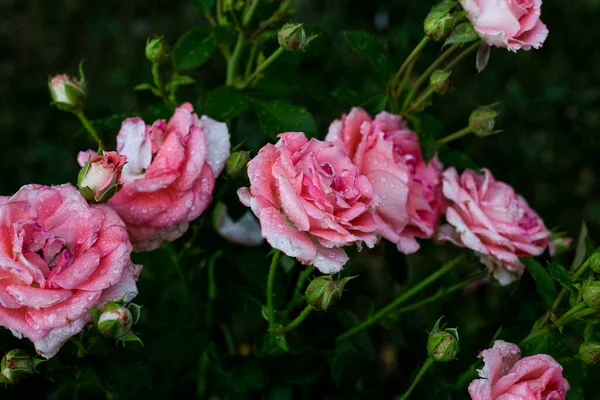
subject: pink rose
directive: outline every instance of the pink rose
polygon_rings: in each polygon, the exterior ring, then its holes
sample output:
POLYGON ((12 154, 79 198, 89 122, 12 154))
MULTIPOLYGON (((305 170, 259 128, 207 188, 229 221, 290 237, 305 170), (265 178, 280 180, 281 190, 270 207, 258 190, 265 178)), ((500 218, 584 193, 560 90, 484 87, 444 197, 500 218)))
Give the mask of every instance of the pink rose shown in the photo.
POLYGON ((89 150, 85 152, 80 152, 78 156, 78 162, 84 166, 78 177, 78 186, 81 192, 88 201, 95 202, 104 202, 114 195, 120 187, 120 180, 122 169, 126 161, 126 156, 121 156, 116 152, 103 152, 103 156, 95 153, 91 154, 89 150), (89 159, 89 166, 87 164, 89 159))
POLYGON ((461 0, 461 4, 466 11, 475 29, 486 43, 492 46, 503 47, 515 52, 520 49, 529 50, 533 47, 537 49, 541 47, 548 34, 548 30, 546 26, 540 19, 542 0, 461 0))
POLYGON ((335 143, 347 153, 357 166, 360 174, 364 175, 372 182, 374 193, 381 199, 375 215, 378 226, 377 232, 390 241, 397 244, 398 250, 407 254, 416 252, 420 247, 415 238, 430 238, 434 235, 439 219, 444 207, 440 176, 443 167, 435 156, 427 165, 423 160, 417 135, 408 129, 400 116, 383 112, 378 114, 373 121, 362 108, 353 108, 350 113, 335 121, 331 125, 326 139, 335 143))
POLYGON ((303 133, 290 132, 279 135, 280 139, 276 145, 268 144, 262 148, 257 156, 248 163, 248 173, 251 188, 240 188, 238 194, 243 204, 250 207, 260 221, 263 237, 275 248, 307 265, 312 265, 324 273, 334 273, 340 271, 348 258, 342 246, 365 243, 370 247, 374 246, 376 238, 373 234, 376 227, 372 212, 375 205, 373 187, 367 178, 361 175, 348 156, 332 143, 312 139, 308 140, 303 133))
POLYGON ((459 246, 471 248, 481 254, 481 261, 487 266, 497 280, 503 285, 509 284, 520 276, 524 270, 524 266, 519 260, 519 256, 539 256, 549 244, 550 233, 540 218, 529 206, 524 198, 516 194, 512 188, 506 184, 495 180, 489 170, 483 169, 483 176, 471 170, 465 170, 460 178, 455 168, 450 168, 443 172, 443 194, 452 204, 447 207, 446 218, 449 224, 439 228, 439 239, 451 241, 459 246))
POLYGON ((66 340, 78 333, 92 319, 88 309, 95 307, 101 308, 105 303, 123 298, 129 302, 137 293, 136 280, 142 267, 133 264, 130 258, 131 249, 124 223, 108 205, 90 205, 72 185, 53 186, 29 185, 22 187, 13 197, 0 197, 0 325, 10 329, 16 337, 26 336, 33 342, 38 353, 47 358, 54 356, 66 340))
POLYGON ((200 118, 194 113, 191 105, 187 103, 177 108, 168 124, 163 120, 156 121, 152 126, 146 125, 141 118, 129 118, 124 121, 117 137, 117 152, 127 157, 121 180, 123 187, 109 202, 126 224, 135 251, 150 251, 158 248, 163 241, 171 241, 180 237, 189 228, 189 222, 199 217, 211 201, 215 180, 221 172, 230 153, 230 141, 227 125, 204 116, 200 118))
POLYGON ((483 350, 480 356, 484 358, 484 367, 479 372, 480 379, 473 380, 468 389, 472 400, 510 400, 514 399, 527 400, 564 400, 567 392, 570 387, 567 381, 562 374, 562 367, 550 355, 540 354, 531 356, 520 359, 520 350, 517 345, 499 340, 496 340, 492 349, 483 350))

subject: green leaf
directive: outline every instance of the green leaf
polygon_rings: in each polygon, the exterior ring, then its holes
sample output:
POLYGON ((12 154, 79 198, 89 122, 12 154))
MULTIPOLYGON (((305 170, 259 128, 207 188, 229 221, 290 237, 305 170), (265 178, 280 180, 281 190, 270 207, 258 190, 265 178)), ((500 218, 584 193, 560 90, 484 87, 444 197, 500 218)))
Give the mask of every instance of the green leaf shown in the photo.
POLYGON ((462 23, 455 28, 450 36, 445 42, 444 46, 452 44, 461 44, 471 42, 479 39, 479 35, 477 33, 474 29, 470 22, 462 23))
POLYGON ((578 240, 575 257, 571 266, 571 271, 575 270, 583 263, 586 253, 586 239, 588 232, 586 223, 583 220, 582 223, 578 240))
POLYGON ((380 44, 376 38, 366 31, 344 31, 343 35, 346 41, 353 51, 357 53, 362 58, 368 62, 376 73, 381 76, 384 80, 388 80, 389 64, 386 49, 380 44))
POLYGON ((368 100, 361 104, 361 107, 371 114, 376 114, 384 110, 388 101, 388 96, 382 93, 369 98, 368 100))
POLYGON ((237 33, 233 25, 220 25, 212 29, 215 42, 218 45, 222 45, 227 46, 231 45, 235 42, 237 37, 237 33))
POLYGON ((269 137, 275 138, 278 134, 286 132, 304 132, 307 136, 311 137, 315 135, 317 130, 314 118, 310 112, 303 107, 294 105, 281 100, 260 101, 256 100, 254 104, 261 125, 269 137))
POLYGON ((557 295, 555 285, 552 278, 545 268, 535 260, 531 258, 522 258, 521 260, 525 265, 533 277, 536 282, 537 291, 549 307, 552 305, 557 295))
POLYGON ((561 265, 554 262, 552 262, 547 265, 550 274, 559 284, 573 293, 577 293, 577 289, 573 285, 570 279, 568 271, 561 265))
POLYGON ((588 322, 584 331, 584 341, 587 342, 591 341, 593 338, 593 332, 594 328, 592 323, 588 322))
POLYGON ((202 13, 210 13, 212 10, 215 4, 215 0, 194 0, 193 2, 195 7, 202 13))
POLYGON ((167 91, 169 91, 180 86, 192 84, 196 82, 194 79, 188 76, 182 75, 173 75, 169 83, 167 83, 166 87, 167 91))
POLYGON ((364 372, 366 357, 358 351, 355 347, 348 343, 344 343, 336 347, 331 363, 331 377, 334 384, 340 389, 345 388, 346 390, 359 389, 361 377, 364 376, 364 372))
POLYGON ((149 83, 143 83, 136 85, 134 88, 134 90, 138 91, 145 90, 149 90, 153 89, 153 86, 149 83))
POLYGON ((547 353, 550 332, 546 329, 533 333, 528 336, 520 343, 520 347, 522 351, 522 356, 528 356, 536 354, 542 354, 547 353))
POLYGON ((427 130, 419 132, 418 136, 420 145, 422 152, 423 158, 427 163, 434 156, 437 150, 436 140, 432 134, 427 130))
POLYGON ((248 98, 245 94, 234 88, 227 86, 221 86, 208 93, 204 101, 203 113, 217 120, 224 120, 240 116, 248 108, 250 103, 248 98))
POLYGON ((172 55, 175 69, 188 69, 197 67, 201 65, 211 57, 215 50, 215 45, 212 34, 208 28, 204 27, 199 27, 191 30, 179 38, 174 47, 172 55))

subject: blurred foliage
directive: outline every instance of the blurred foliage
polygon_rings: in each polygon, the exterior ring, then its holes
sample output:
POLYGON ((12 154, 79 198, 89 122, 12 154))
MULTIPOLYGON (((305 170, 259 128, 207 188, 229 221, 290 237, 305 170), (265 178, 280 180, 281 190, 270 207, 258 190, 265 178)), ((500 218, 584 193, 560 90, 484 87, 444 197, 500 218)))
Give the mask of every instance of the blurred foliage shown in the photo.
MULTIPOLYGON (((409 286, 455 256, 459 250, 426 242, 418 254, 406 257, 388 243, 353 255, 342 276, 360 275, 349 283, 340 304, 330 312, 312 313, 303 324, 286 336, 289 352, 284 353, 265 339, 267 324, 261 315, 269 262, 267 246, 248 251, 215 236, 209 208, 183 239, 149 254, 135 254, 136 261, 145 265, 136 302, 143 305, 141 320, 135 328, 145 346, 128 343, 125 350, 90 330, 68 342, 58 356, 38 367, 39 374, 25 384, 7 388, 6 398, 94 399, 185 398, 214 396, 224 399, 391 398, 405 389, 426 356, 427 331, 442 314, 451 326, 458 326, 462 345, 457 362, 433 365, 431 383, 418 386, 414 398, 466 398, 466 386, 474 376, 474 362, 502 325, 501 339, 517 343, 527 336, 534 321, 546 311, 530 274, 513 286, 473 285, 438 302, 387 320, 336 346, 334 337, 389 302, 409 286)), ((234 143, 254 152, 281 130, 301 130, 323 138, 331 121, 358 104, 375 113, 385 106, 384 84, 423 35, 422 23, 433 1, 381 0, 297 0, 293 20, 304 23, 308 33, 319 34, 303 53, 286 53, 271 65, 257 84, 244 92, 225 87, 226 62, 204 38, 210 26, 199 10, 212 6, 210 1, 163 1, 4 0, 0 2, 0 125, 5 153, 1 160, 0 194, 9 195, 26 183, 57 184, 77 179, 76 153, 92 144, 74 116, 51 108, 46 83, 48 74, 74 72, 83 58, 89 90, 86 111, 111 148, 122 119, 140 114, 149 122, 170 113, 150 91, 133 91, 135 85, 153 80, 144 49, 147 38, 159 34, 175 47, 175 63, 197 83, 179 87, 178 102, 190 101, 198 112, 228 120, 234 143), (183 45, 201 49, 199 55, 180 57, 183 45), (372 57, 369 52, 386 48, 388 56, 372 57)), ((501 114, 496 126, 505 132, 488 138, 467 137, 452 143, 440 155, 446 164, 460 167, 485 167, 525 196, 550 227, 558 227, 576 238, 582 218, 587 220, 591 238, 600 236, 599 134, 600 54, 590 47, 600 39, 600 30, 592 28, 600 15, 599 0, 544 1, 542 17, 551 32, 542 50, 516 54, 493 48, 487 70, 476 75, 474 55, 451 75, 456 88, 421 115, 421 128, 434 140, 463 128, 475 107, 501 101, 501 114)), ((276 279, 276 307, 280 320, 289 322, 302 309, 303 301, 290 302, 303 268, 284 257, 276 279)), ((575 324, 560 335, 542 338, 531 346, 543 346, 557 358, 575 354, 585 326, 575 324)), ((234 215, 242 214, 234 191, 240 183, 224 177, 219 180, 213 197, 226 203, 234 215)), ((600 373, 575 360, 564 363, 566 377, 575 388, 587 374, 590 389, 600 373)), ((447 288, 479 266, 474 258, 442 280, 442 286, 447 288)), ((0 352, 16 347, 33 348, 1 329, 0 352)), ((416 68, 422 71, 436 56, 439 46, 429 46, 416 68)), ((256 15, 257 22, 269 17, 278 4, 265 0, 256 15)), ((226 29, 214 32, 218 46, 236 40, 226 29)), ((274 37, 258 48, 266 57, 278 48, 274 37)), ((436 293, 436 284, 420 296, 436 293)), ((572 390, 571 399, 583 398, 572 390)))

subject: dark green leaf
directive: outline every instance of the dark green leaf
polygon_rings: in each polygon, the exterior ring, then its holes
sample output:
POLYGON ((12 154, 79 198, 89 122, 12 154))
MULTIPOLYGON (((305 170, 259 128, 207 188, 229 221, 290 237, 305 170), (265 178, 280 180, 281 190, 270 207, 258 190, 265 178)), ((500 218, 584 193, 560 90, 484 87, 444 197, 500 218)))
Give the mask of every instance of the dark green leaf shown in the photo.
POLYGON ((533 277, 536 282, 537 291, 549 307, 552 305, 557 295, 555 285, 552 278, 545 268, 535 260, 531 258, 522 258, 521 260, 525 265, 533 277))
POLYGON ((593 337, 593 331, 594 329, 593 324, 588 322, 584 331, 584 341, 587 342, 591 341, 593 337))
POLYGON ((154 87, 149 83, 143 83, 136 85, 134 88, 134 90, 138 91, 143 90, 150 90, 154 87))
POLYGON ((311 137, 315 135, 317 130, 314 118, 310 112, 303 107, 290 104, 281 100, 262 101, 256 100, 254 103, 261 125, 267 134, 274 139, 278 134, 286 132, 304 132, 307 136, 311 137))
POLYGON ((469 21, 464 23, 462 23, 455 28, 450 36, 444 44, 444 46, 452 44, 459 44, 471 42, 479 39, 479 36, 469 21))
POLYGON ((224 120, 240 116, 249 106, 249 100, 245 94, 234 88, 227 86, 223 86, 215 89, 206 96, 204 103, 203 113, 217 120, 224 120))
POLYGON ((430 131, 425 130, 418 133, 419 142, 422 152, 423 158, 427 163, 434 156, 437 150, 436 140, 430 132, 430 131))
POLYGON ((372 114, 376 114, 384 110, 388 101, 388 96, 382 93, 368 99, 368 100, 361 104, 361 105, 368 113, 372 114))
POLYGON ((565 268, 561 265, 554 262, 550 262, 547 266, 551 276, 562 286, 567 289, 573 293, 577 293, 577 289, 573 285, 569 277, 569 274, 565 268))
POLYGON ((196 81, 192 78, 188 76, 182 75, 173 75, 170 82, 166 85, 166 89, 169 91, 178 87, 179 86, 187 85, 195 83, 196 81))
POLYGON ((221 25, 214 28, 213 31, 214 40, 217 45, 221 45, 228 46, 232 44, 236 41, 237 35, 236 31, 233 25, 221 25))
POLYGON ((343 344, 337 346, 333 357, 331 361, 331 375, 333 383, 339 388, 352 389, 352 388, 356 389, 360 379, 364 375, 365 357, 354 347, 350 344, 343 344))
POLYGON ((215 0, 194 0, 193 2, 196 8, 202 13, 210 13, 212 10, 214 6, 215 2, 215 0))
POLYGON ((575 270, 583 263, 586 253, 586 239, 588 231, 585 221, 583 221, 581 227, 579 236, 577 244, 575 257, 571 266, 571 271, 575 270))
POLYGON ((344 31, 343 34, 345 39, 348 44, 358 55, 369 63, 375 72, 383 78, 383 80, 387 80, 389 70, 388 65, 388 57, 385 48, 380 44, 376 38, 366 31, 344 31))
POLYGON ((175 45, 172 53, 174 67, 177 69, 186 69, 198 67, 208 60, 215 51, 215 46, 212 34, 207 27, 198 27, 189 31, 180 38, 175 45))
POLYGON ((449 150, 448 146, 444 146, 440 151, 440 159, 445 166, 453 166, 459 170, 467 169, 479 170, 480 166, 473 160, 469 154, 462 151, 449 150))
POLYGON ((547 353, 547 351, 550 333, 547 329, 530 334, 522 342, 521 340, 520 347, 522 352, 522 356, 528 356, 536 354, 542 354, 547 353))

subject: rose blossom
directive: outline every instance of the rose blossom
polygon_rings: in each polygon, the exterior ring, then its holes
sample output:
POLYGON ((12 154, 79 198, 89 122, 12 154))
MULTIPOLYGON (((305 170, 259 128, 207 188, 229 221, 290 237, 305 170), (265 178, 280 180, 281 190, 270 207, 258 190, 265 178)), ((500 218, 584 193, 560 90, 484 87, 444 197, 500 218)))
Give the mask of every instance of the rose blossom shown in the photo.
POLYGON ((537 49, 541 47, 548 34, 548 30, 546 26, 540 19, 542 0, 461 0, 461 3, 478 34, 491 46, 504 47, 515 52, 520 49, 529 50, 533 47, 537 49))
POLYGON ((423 160, 417 135, 408 129, 400 116, 382 112, 377 115, 373 121, 362 108, 353 108, 350 113, 335 121, 331 125, 326 139, 335 143, 347 153, 358 167, 360 173, 366 176, 372 182, 374 193, 380 198, 381 202, 376 211, 375 218, 378 224, 377 232, 390 241, 397 244, 398 250, 407 254, 417 252, 419 245, 415 238, 432 238, 444 206, 441 190, 440 175, 443 167, 435 156, 427 165, 423 160))
POLYGON ((88 151, 84 152, 80 152, 78 156, 78 162, 84 166, 78 178, 78 186, 81 192, 88 201, 95 202, 104 202, 114 195, 119 188, 122 169, 126 162, 126 156, 121 156, 116 152, 105 152, 101 155, 88 151), (88 160, 90 164, 86 167, 88 160))
POLYGON ((509 400, 513 399, 530 400, 564 400, 567 392, 570 387, 567 381, 562 374, 562 367, 551 356, 544 354, 538 354, 520 359, 520 350, 517 345, 499 340, 497 340, 492 348, 483 351, 480 355, 484 360, 484 366, 479 372, 480 379, 473 380, 469 386, 468 390, 472 400, 509 400))
POLYGON ((439 228, 439 239, 449 240, 460 246, 470 248, 481 254, 481 260, 489 269, 502 285, 509 284, 520 276, 524 270, 524 266, 519 260, 519 256, 539 256, 549 244, 550 233, 540 218, 530 207, 524 198, 516 194, 509 185, 495 180, 489 170, 483 169, 483 176, 471 170, 464 171, 460 178, 454 167, 443 171, 443 195, 453 203, 447 207, 446 218, 449 224, 439 228))
POLYGON ((66 340, 79 332, 91 319, 90 308, 102 307, 105 303, 123 298, 129 302, 137 293, 135 282, 142 266, 134 265, 130 258, 131 249, 124 223, 108 205, 90 205, 72 185, 53 186, 29 185, 22 187, 13 197, 0 197, 0 325, 10 329, 16 337, 26 336, 33 342, 38 353, 47 358, 54 356, 66 340))
POLYGON ((348 258, 341 246, 364 242, 371 248, 377 240, 373 233, 377 225, 371 213, 375 205, 372 185, 366 177, 361 175, 348 156, 332 143, 314 139, 308 140, 303 133, 290 132, 279 135, 280 139, 276 145, 268 144, 261 149, 256 157, 248 163, 248 174, 251 187, 238 189, 240 201, 251 208, 260 221, 263 236, 271 246, 300 261, 305 264, 314 266, 324 273, 334 273, 340 271, 348 258))
POLYGON ((171 241, 180 237, 189 228, 189 222, 199 217, 210 203, 216 177, 220 174, 229 155, 230 149, 229 133, 226 125, 204 116, 200 118, 194 113, 191 105, 187 103, 177 108, 168 124, 163 120, 156 121, 152 126, 146 125, 141 118, 128 118, 123 122, 117 138, 117 152, 127 157, 121 180, 123 187, 109 202, 126 224, 135 251, 150 251, 158 248, 163 241, 171 241))

